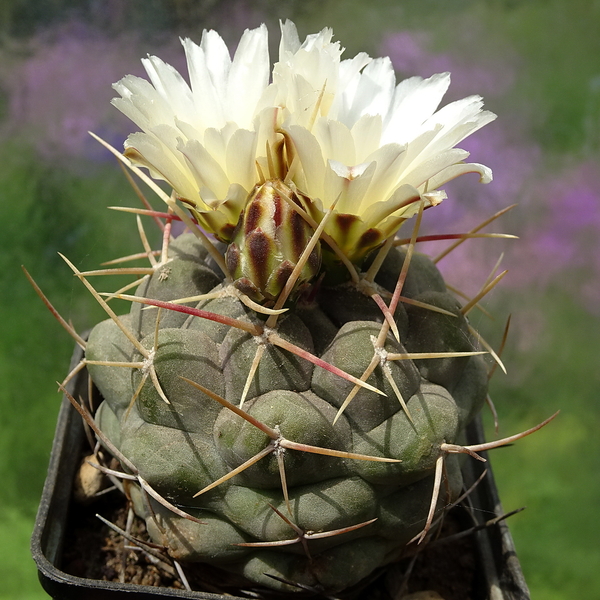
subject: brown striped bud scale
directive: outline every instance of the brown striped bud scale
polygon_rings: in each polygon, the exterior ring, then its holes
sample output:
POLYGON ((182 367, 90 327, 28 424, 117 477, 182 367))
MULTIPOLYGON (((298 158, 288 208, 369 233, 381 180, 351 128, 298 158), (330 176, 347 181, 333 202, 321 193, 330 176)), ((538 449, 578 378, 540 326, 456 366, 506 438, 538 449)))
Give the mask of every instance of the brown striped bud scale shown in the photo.
MULTIPOLYGON (((234 285, 256 302, 274 301, 279 296, 314 233, 313 229, 292 205, 301 206, 300 201, 294 191, 280 180, 270 180, 255 187, 249 196, 245 209, 241 215, 227 250, 226 259, 227 266, 234 280, 234 285)), ((298 290, 318 274, 321 263, 321 244, 317 243, 308 257, 298 277, 294 290, 298 290)))

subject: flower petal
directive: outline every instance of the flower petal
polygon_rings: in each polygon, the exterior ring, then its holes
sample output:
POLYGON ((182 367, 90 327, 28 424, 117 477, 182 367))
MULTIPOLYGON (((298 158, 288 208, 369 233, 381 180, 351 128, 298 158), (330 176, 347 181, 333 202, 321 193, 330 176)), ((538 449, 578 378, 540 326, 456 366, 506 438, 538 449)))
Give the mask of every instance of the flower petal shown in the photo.
POLYGON ((237 129, 233 134, 227 145, 225 162, 229 178, 242 186, 249 192, 254 186, 257 180, 255 162, 257 133, 243 129, 237 129))
POLYGON ((193 97, 193 105, 196 116, 189 122, 202 132, 209 124, 218 127, 223 126, 225 121, 223 109, 218 90, 223 90, 228 67, 227 61, 221 61, 221 71, 213 66, 213 72, 209 68, 209 60, 203 47, 186 38, 182 42, 185 52, 193 97))
POLYGON ((434 114, 450 84, 450 73, 440 73, 426 79, 414 77, 402 81, 395 89, 391 109, 384 124, 383 143, 391 142, 406 143, 417 135, 423 123, 434 114))
POLYGON ((421 195, 417 189, 410 185, 404 184, 397 189, 389 199, 372 204, 363 212, 363 220, 373 227, 377 227, 377 225, 389 216, 395 213, 399 213, 399 216, 403 216, 403 213, 407 212, 407 207, 419 200, 421 195))
POLYGON ((353 165, 357 162, 354 141, 352 134, 346 125, 339 121, 319 118, 313 128, 313 134, 317 139, 324 155, 342 163, 346 165, 353 165))
POLYGON ((226 195, 229 188, 229 181, 225 172, 221 166, 198 140, 190 140, 185 143, 180 143, 179 150, 185 158, 188 165, 195 178, 199 188, 206 187, 213 193, 216 198, 222 198, 226 195))
MULTIPOLYGON (((401 175, 403 172, 403 166, 406 159, 406 147, 396 144, 387 144, 370 155, 366 160, 375 162, 377 170, 369 190, 369 204, 383 201, 388 198, 403 181, 401 175)), ((367 210, 368 204, 361 205, 361 211, 367 210)))
POLYGON ((155 56, 150 56, 146 59, 142 59, 143 65, 149 77, 152 84, 160 96, 173 113, 178 115, 184 120, 189 120, 193 113, 192 93, 188 85, 180 74, 174 68, 155 56))
POLYGON ((323 198, 325 171, 326 167, 323 158, 323 154, 319 144, 315 136, 303 127, 293 125, 287 128, 286 130, 293 143, 301 164, 307 187, 303 191, 314 197, 323 198))
POLYGON ((167 181, 179 190, 181 195, 194 200, 198 199, 198 194, 194 179, 186 169, 184 164, 157 138, 149 134, 139 132, 130 135, 127 140, 125 154, 136 163, 149 168, 153 177, 167 181))
POLYGON ((430 183, 431 188, 435 189, 443 185, 449 181, 461 175, 469 173, 479 173, 479 182, 485 184, 490 183, 493 179, 492 170, 487 166, 477 163, 461 163, 452 165, 444 169, 431 178, 430 183))
POLYGON ((337 213, 352 214, 359 214, 361 205, 367 192, 376 169, 376 164, 373 162, 355 166, 350 168, 336 161, 329 160, 325 178, 325 197, 337 201, 335 209, 337 213))
POLYGON ((290 56, 297 52, 301 45, 296 27, 294 23, 287 18, 284 22, 280 21, 281 36, 279 48, 279 60, 281 61, 285 60, 286 56, 290 56))
POLYGON ((380 115, 363 115, 353 126, 351 131, 354 142, 357 162, 364 162, 366 158, 376 151, 381 145, 382 119, 380 115))
MULTIPOLYGON (((434 155, 426 160, 415 165, 413 169, 408 172, 403 174, 402 181, 419 188, 440 172, 450 166, 460 162, 468 157, 469 153, 463 150, 456 148, 452 148, 440 153, 434 155)), ((431 185, 426 185, 427 191, 435 189, 436 186, 431 185)))
POLYGON ((242 36, 232 62, 226 92, 226 98, 228 102, 228 108, 229 118, 242 128, 250 128, 255 114, 255 108, 268 84, 270 75, 270 64, 268 48, 268 30, 264 24, 253 30, 246 30, 242 36))
MULTIPOLYGON (((389 111, 395 86, 395 74, 390 59, 386 57, 373 60, 366 65, 358 82, 351 101, 347 108, 347 113, 338 117, 350 126, 354 125, 362 115, 386 115, 389 111)), ((340 96, 348 96, 343 91, 340 96)))

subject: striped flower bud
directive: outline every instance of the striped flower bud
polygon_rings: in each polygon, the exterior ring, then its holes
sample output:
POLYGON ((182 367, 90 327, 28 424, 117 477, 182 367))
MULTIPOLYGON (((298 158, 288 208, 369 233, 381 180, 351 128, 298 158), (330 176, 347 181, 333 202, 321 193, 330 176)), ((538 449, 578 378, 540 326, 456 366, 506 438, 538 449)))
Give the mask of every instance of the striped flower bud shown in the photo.
MULTIPOLYGON (((234 285, 256 302, 274 301, 282 291, 306 246, 314 233, 313 229, 291 205, 292 202, 300 206, 300 202, 295 193, 280 180, 270 180, 254 188, 249 197, 244 211, 239 220, 226 253, 227 266, 234 279, 234 285)), ((304 284, 313 279, 319 272, 321 261, 320 244, 316 244, 303 267, 295 285, 296 291, 304 284)))

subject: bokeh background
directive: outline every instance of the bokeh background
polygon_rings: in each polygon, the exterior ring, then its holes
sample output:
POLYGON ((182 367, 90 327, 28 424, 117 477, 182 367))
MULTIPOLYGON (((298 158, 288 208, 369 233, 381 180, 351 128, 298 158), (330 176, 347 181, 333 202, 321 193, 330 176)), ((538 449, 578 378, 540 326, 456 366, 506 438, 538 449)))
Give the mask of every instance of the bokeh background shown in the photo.
MULTIPOLYGON (((82 332, 104 316, 56 253, 63 252, 81 269, 95 268, 101 261, 141 249, 130 216, 109 212, 105 206, 137 202, 115 161, 86 133, 91 129, 119 148, 132 126, 110 104, 112 83, 128 73, 143 74, 139 58, 152 52, 184 71, 179 35, 199 40, 203 28, 216 28, 233 47, 244 28, 267 22, 271 27, 273 56, 278 42, 277 19, 294 18, 302 36, 330 25, 350 56, 362 51, 391 57, 400 77, 451 70, 453 79, 448 101, 478 92, 499 118, 464 143, 475 161, 492 166, 496 180, 484 187, 469 175, 447 187, 450 198, 424 218, 426 230, 464 232, 501 208, 517 202, 518 206, 487 230, 515 233, 519 241, 473 240, 438 263, 453 285, 471 294, 477 290, 502 253, 508 276, 484 303, 497 319, 471 314, 497 348, 507 314, 512 314, 511 332, 504 356, 509 375, 495 374, 492 393, 500 418, 500 436, 530 427, 560 408, 562 415, 547 428, 509 448, 494 451, 493 464, 506 511, 528 506, 509 522, 534 600, 565 600, 600 597, 600 359, 600 3, 596 0, 271 0, 253 1, 177 0, 1 0, 0 17, 0 599, 44 599, 27 546, 47 464, 60 399, 54 383, 65 375, 73 344, 36 297, 19 268, 24 263, 58 308, 82 332)), ((497 436, 487 413, 488 437, 497 436)))

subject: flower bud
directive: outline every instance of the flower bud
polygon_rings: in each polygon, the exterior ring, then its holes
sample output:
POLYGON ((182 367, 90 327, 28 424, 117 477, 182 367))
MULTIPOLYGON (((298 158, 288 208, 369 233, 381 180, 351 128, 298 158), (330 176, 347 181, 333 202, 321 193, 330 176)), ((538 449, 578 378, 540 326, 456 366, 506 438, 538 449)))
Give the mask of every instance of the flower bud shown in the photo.
MULTIPOLYGON (((294 203, 300 206, 300 201, 294 192, 280 180, 270 180, 254 188, 249 197, 244 211, 239 220, 226 253, 226 262, 236 287, 257 302, 273 302, 281 292, 313 234, 314 230, 290 204, 294 203)), ((319 273, 321 261, 321 244, 317 243, 303 267, 294 288, 295 292, 319 273)))

